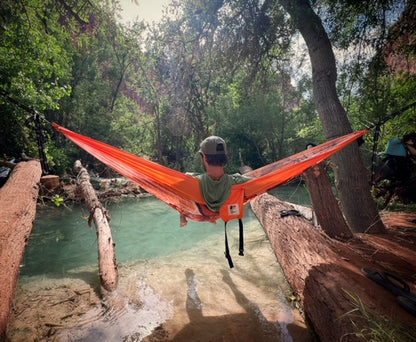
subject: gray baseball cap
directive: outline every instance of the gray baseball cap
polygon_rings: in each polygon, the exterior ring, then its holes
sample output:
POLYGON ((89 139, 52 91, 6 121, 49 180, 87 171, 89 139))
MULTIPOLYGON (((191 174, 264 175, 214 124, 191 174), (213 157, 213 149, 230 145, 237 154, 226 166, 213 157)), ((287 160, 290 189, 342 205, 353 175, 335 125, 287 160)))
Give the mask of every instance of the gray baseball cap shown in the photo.
POLYGON ((225 141, 220 137, 216 136, 210 136, 202 141, 200 145, 200 150, 198 151, 204 153, 202 154, 211 155, 225 155, 227 154, 225 141))

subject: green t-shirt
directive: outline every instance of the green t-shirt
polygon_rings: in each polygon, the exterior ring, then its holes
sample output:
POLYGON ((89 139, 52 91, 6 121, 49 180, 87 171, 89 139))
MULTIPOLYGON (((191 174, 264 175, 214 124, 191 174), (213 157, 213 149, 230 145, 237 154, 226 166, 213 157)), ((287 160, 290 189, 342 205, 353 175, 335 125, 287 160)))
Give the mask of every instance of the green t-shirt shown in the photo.
POLYGON ((200 179, 200 187, 202 195, 205 201, 207 206, 211 211, 218 212, 223 204, 224 204, 230 195, 231 187, 234 184, 238 184, 246 182, 252 179, 251 178, 237 173, 231 175, 225 174, 220 180, 216 181, 214 180, 205 173, 203 174, 189 174, 200 179))

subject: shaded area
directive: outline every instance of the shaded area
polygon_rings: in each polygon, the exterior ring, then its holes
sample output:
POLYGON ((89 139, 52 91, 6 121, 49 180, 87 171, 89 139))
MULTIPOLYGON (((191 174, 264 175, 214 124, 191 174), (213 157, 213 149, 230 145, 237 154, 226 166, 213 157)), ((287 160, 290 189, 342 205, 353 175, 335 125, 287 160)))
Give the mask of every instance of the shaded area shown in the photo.
POLYGON ((236 301, 243 311, 242 313, 217 316, 204 315, 204 304, 201 300, 198 294, 198 286, 195 274, 193 270, 188 268, 185 272, 187 287, 187 294, 185 306, 189 321, 175 336, 171 337, 167 331, 162 326, 155 330, 153 334, 147 337, 145 341, 194 341, 275 341, 307 341, 312 340, 307 330, 295 324, 292 324, 293 320, 292 314, 289 309, 286 314, 281 312, 272 314, 268 311, 268 318, 264 315, 261 308, 255 303, 249 300, 246 295, 242 292, 232 279, 232 275, 229 271, 223 270, 221 271, 223 283, 227 285, 232 292, 236 301))
MULTIPOLYGON (((263 315, 259 308, 246 297, 237 287, 233 282, 228 271, 222 271, 224 281, 230 288, 234 294, 237 302, 247 313, 218 316, 204 316, 203 311, 203 304, 198 295, 197 285, 195 281, 195 275, 192 269, 187 269, 185 273, 188 287, 186 305, 186 310, 190 321, 171 341, 235 341, 276 341, 278 337, 282 335, 278 322, 269 322, 263 315)), ((289 339, 279 339, 284 341, 289 339)))

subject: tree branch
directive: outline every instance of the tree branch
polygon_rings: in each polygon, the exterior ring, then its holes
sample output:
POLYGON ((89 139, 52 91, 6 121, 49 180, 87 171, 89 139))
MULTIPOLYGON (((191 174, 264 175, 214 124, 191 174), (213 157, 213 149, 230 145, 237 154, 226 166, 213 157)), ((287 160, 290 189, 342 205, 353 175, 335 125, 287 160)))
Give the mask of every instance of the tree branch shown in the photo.
POLYGON ((416 108, 416 101, 414 102, 409 104, 403 107, 399 110, 395 112, 392 113, 376 123, 369 127, 369 129, 371 129, 378 126, 379 127, 380 127, 386 123, 386 122, 395 118, 401 115, 408 110, 412 108, 416 108))

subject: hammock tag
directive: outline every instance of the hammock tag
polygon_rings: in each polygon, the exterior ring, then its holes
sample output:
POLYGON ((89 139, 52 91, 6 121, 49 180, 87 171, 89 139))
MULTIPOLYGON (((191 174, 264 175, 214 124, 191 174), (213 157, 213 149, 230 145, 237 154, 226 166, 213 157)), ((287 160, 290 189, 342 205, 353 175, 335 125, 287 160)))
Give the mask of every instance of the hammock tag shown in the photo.
POLYGON ((244 188, 238 186, 234 186, 231 190, 229 197, 220 209, 220 218, 224 221, 225 239, 225 255, 228 261, 230 268, 234 267, 231 256, 229 250, 228 244, 227 231, 226 226, 228 221, 235 219, 239 219, 239 255, 244 256, 244 249, 243 226, 242 219, 244 216, 244 188))
POLYGON ((239 215, 240 213, 240 207, 238 203, 233 203, 235 204, 228 204, 227 207, 228 211, 228 215, 231 216, 239 215))
POLYGON ((240 219, 244 217, 244 190, 242 187, 238 187, 234 186, 231 190, 230 194, 227 200, 220 209, 220 215, 221 219, 225 222, 235 219, 240 219))

